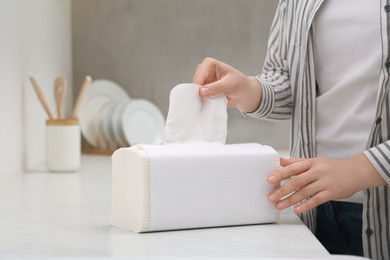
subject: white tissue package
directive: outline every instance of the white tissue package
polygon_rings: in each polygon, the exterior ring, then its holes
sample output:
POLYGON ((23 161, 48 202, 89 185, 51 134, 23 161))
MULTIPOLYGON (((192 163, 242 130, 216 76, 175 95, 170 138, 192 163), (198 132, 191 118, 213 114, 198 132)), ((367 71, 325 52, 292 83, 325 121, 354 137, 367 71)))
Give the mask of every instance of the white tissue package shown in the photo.
POLYGON ((271 147, 258 144, 240 144, 226 145, 214 143, 198 144, 142 145, 119 149, 112 155, 112 211, 111 222, 113 226, 137 232, 142 232, 238 225, 268 223, 276 223, 277 213, 272 203, 268 202, 267 197, 274 187, 267 183, 266 178, 273 171, 279 167, 279 156, 271 147))
POLYGON ((165 129, 165 145, 138 145, 117 150, 112 157, 112 226, 140 232, 224 226, 266 223, 276 222, 277 214, 273 204, 268 202, 267 196, 275 188, 268 184, 265 178, 280 165, 278 155, 271 147, 258 144, 241 144, 225 145, 227 130, 227 98, 222 94, 209 98, 200 98, 198 84, 179 84, 171 90, 169 109, 165 129))

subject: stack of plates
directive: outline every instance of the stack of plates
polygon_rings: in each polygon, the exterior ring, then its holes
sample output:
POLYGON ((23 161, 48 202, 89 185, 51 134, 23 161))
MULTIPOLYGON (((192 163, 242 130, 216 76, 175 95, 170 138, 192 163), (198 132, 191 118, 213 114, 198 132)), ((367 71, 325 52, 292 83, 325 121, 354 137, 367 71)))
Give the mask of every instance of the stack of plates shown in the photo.
POLYGON ((146 144, 161 144, 163 141, 163 135, 165 123, 165 119, 161 112, 154 104, 149 101, 141 99, 131 99, 124 89, 112 81, 104 80, 97 80, 92 83, 81 108, 79 116, 81 131, 87 142, 92 146, 99 149, 115 149, 119 147, 125 147, 139 143, 146 144))

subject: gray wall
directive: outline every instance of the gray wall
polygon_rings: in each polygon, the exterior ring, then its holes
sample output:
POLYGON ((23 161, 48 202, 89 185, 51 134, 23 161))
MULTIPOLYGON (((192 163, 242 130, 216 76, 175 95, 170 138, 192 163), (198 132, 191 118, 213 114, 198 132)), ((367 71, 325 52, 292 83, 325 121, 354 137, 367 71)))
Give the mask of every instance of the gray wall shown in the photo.
MULTIPOLYGON (((124 87, 132 98, 143 98, 154 102, 166 116, 168 108, 168 97, 171 88, 178 84, 191 81, 195 66, 201 62, 204 57, 209 56, 222 60, 249 75, 260 74, 265 54, 267 37, 278 0, 260 0, 91 0, 72 0, 73 57, 74 93, 78 93, 78 89, 85 75, 89 74, 95 79, 109 78, 124 87)), ((249 142, 257 142, 271 145, 278 149, 287 149, 289 122, 273 122, 242 117, 236 109, 229 109, 228 143, 249 142)))

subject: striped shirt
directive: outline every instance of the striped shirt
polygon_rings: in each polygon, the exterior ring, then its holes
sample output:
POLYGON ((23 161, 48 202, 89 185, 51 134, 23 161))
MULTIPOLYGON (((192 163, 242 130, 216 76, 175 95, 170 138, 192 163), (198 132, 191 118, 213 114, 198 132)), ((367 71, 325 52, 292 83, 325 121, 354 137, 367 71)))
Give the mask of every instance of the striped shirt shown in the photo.
MULTIPOLYGON (((298 157, 311 158, 316 157, 315 140, 315 121, 316 87, 312 22, 314 17, 324 0, 280 0, 278 8, 271 29, 268 46, 268 50, 262 74, 257 77, 263 87, 263 97, 259 109, 247 115, 259 118, 280 119, 291 119, 290 152, 292 157, 298 157)), ((382 59, 379 77, 379 90, 374 121, 371 130, 365 154, 388 184, 390 183, 390 98, 388 94, 389 83, 390 55, 389 37, 390 33, 390 0, 381 0, 381 7, 380 21, 382 48, 382 59)), ((364 191, 363 224, 363 244, 365 256, 374 259, 390 259, 390 190, 388 185, 380 187, 371 188, 364 191)), ((301 217, 311 230, 315 231, 315 221, 316 209, 304 213, 301 217)))

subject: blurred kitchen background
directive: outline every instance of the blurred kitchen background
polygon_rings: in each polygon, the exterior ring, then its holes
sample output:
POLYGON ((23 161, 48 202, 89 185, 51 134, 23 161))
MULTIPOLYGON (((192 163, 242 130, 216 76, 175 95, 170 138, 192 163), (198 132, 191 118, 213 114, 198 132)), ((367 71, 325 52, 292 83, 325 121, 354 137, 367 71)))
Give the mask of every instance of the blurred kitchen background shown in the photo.
MULTIPOLYGON (((169 92, 171 88, 180 83, 191 82, 195 67, 207 56, 213 57, 227 63, 249 75, 258 75, 261 71, 265 55, 268 34, 278 1, 274 0, 95 0, 0 0, 0 116, 1 120, 0 135, 0 179, 22 170, 31 169, 44 162, 44 128, 46 116, 28 80, 28 75, 33 75, 41 85, 47 96, 50 106, 54 108, 54 98, 51 94, 54 78, 60 74, 69 80, 70 86, 66 109, 69 112, 83 80, 86 75, 91 75, 93 79, 108 79, 117 83, 127 91, 131 98, 151 100, 162 112, 163 116, 167 116, 169 92)), ((289 122, 266 121, 243 117, 237 109, 229 109, 228 132, 228 143, 256 142, 273 146, 276 150, 288 150, 289 122)))

